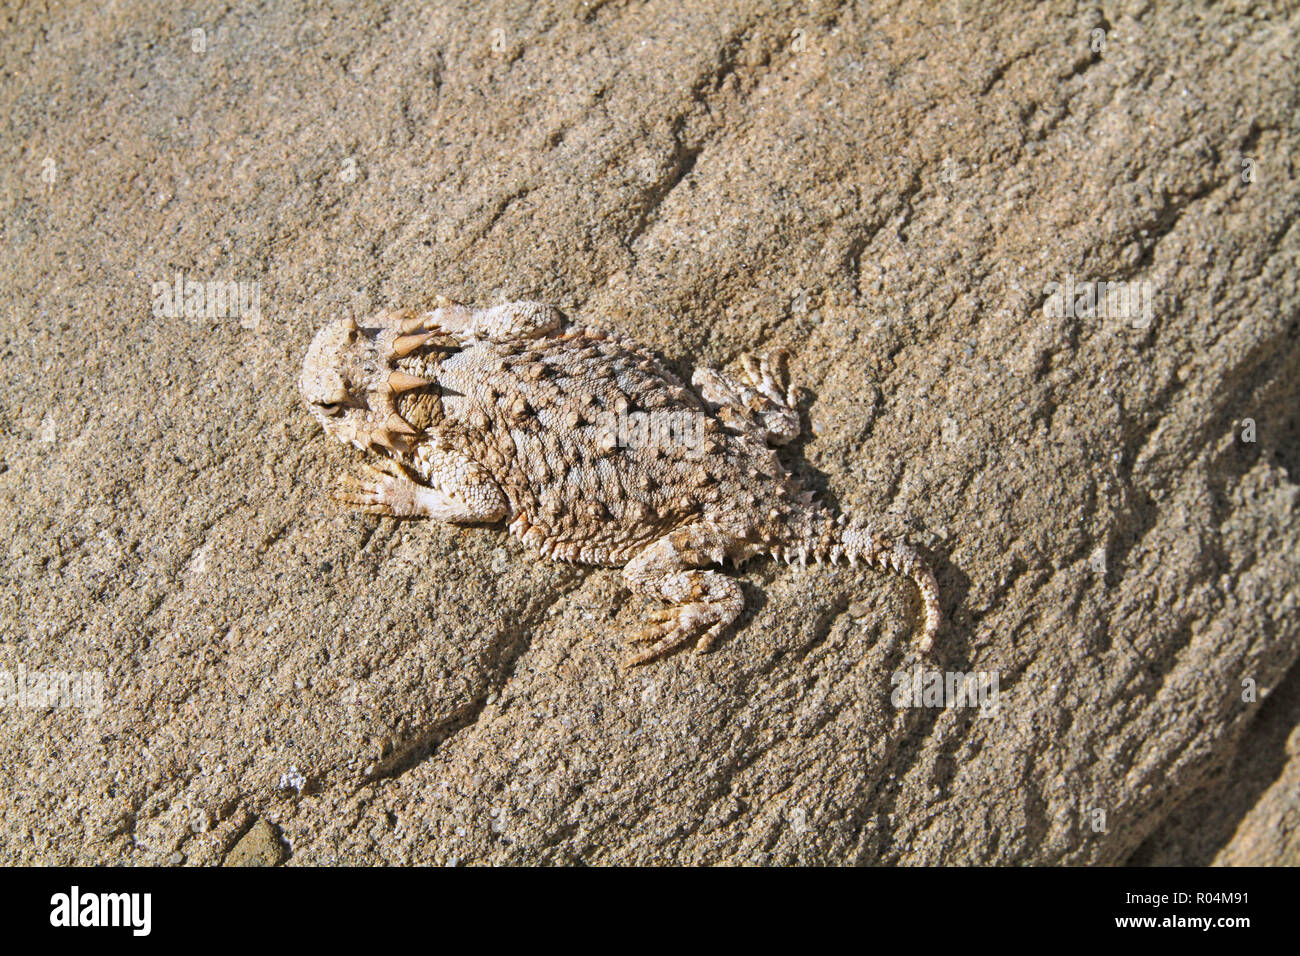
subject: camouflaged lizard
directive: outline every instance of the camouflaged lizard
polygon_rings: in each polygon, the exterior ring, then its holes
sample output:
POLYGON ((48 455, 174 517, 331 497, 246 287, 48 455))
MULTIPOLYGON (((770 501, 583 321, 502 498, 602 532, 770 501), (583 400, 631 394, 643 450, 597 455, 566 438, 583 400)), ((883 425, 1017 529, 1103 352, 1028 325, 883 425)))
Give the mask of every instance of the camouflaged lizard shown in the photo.
POLYGON ((797 486, 773 449, 798 436, 800 425, 782 351, 743 360, 739 377, 701 367, 686 386, 634 341, 592 328, 567 325, 557 308, 523 301, 480 310, 446 302, 429 312, 382 311, 365 321, 335 320, 318 332, 306 355, 299 386, 312 412, 330 435, 377 456, 362 477, 345 476, 337 498, 370 513, 462 523, 508 522, 512 533, 547 557, 569 562, 620 567, 632 592, 667 604, 632 641, 644 647, 629 663, 646 663, 692 641, 704 652, 742 610, 739 584, 711 566, 741 563, 763 553, 791 562, 867 563, 909 575, 921 592, 924 620, 920 648, 928 652, 942 619, 935 575, 914 549, 831 512, 797 486))

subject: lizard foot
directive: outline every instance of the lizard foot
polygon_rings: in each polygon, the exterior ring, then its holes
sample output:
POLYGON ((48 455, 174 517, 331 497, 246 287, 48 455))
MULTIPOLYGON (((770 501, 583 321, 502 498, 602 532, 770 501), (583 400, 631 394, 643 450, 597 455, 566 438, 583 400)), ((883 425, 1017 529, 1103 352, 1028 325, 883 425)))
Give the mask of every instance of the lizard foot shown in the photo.
POLYGON ((697 599, 652 612, 647 617, 653 622, 628 641, 635 645, 650 645, 625 660, 628 667, 638 666, 656 660, 693 641, 697 654, 709 651, 719 635, 739 615, 743 600, 739 587, 733 580, 717 572, 696 570, 677 573, 673 584, 688 583, 690 592, 697 599))
POLYGON ((365 513, 392 516, 408 516, 420 513, 421 509, 417 500, 419 487, 404 474, 398 465, 386 459, 376 459, 381 463, 379 467, 366 463, 361 464, 365 476, 358 476, 348 473, 340 475, 339 486, 333 496, 335 500, 365 513))

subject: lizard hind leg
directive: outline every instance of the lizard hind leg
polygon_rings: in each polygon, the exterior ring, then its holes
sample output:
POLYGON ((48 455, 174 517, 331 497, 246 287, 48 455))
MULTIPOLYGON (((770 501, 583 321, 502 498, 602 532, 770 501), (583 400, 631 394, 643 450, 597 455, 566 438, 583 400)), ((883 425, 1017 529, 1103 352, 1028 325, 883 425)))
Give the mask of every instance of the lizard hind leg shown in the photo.
POLYGON ((742 375, 736 376, 709 368, 698 368, 692 378, 692 384, 730 430, 755 434, 770 445, 784 445, 798 437, 800 429, 796 390, 791 386, 787 366, 788 353, 783 349, 776 349, 759 360, 749 354, 741 357, 742 375))
POLYGON ((689 526, 657 539, 624 567, 624 579, 633 593, 665 602, 668 607, 651 615, 655 622, 631 639, 631 643, 649 645, 626 661, 628 667, 644 664, 664 656, 694 640, 697 652, 706 652, 722 631, 737 618, 743 607, 743 596, 739 585, 725 574, 698 567, 714 560, 711 555, 719 550, 718 538, 706 526, 689 526))

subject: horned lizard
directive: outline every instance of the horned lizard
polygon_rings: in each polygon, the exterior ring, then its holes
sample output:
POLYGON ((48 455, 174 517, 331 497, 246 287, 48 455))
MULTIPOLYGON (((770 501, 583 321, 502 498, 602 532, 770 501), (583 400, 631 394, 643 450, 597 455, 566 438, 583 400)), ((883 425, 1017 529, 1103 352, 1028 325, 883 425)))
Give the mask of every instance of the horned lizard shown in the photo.
POLYGON ((687 387, 641 346, 623 337, 593 328, 568 325, 557 308, 523 301, 480 310, 442 300, 432 312, 382 311, 365 321, 335 320, 315 335, 298 384, 313 413, 329 434, 378 457, 362 477, 344 476, 336 498, 365 512, 464 523, 509 522, 510 531, 548 557, 569 562, 620 567, 632 592, 667 604, 632 641, 645 647, 628 662, 644 664, 694 640, 705 651, 743 609, 742 591, 734 579, 708 567, 768 554, 788 562, 864 562, 908 574, 920 589, 925 619, 920 649, 929 650, 941 620, 936 578, 915 550, 834 513, 796 485, 773 448, 798 436, 800 425, 783 350, 759 360, 745 356, 740 376, 700 367, 687 387))

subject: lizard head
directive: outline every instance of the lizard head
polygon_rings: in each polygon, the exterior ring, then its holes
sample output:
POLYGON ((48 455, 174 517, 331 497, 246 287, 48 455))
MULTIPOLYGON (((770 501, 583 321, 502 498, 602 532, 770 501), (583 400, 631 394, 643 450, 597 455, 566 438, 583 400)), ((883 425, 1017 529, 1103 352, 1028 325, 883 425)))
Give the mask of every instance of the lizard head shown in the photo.
POLYGON ((332 437, 366 451, 385 451, 400 456, 408 451, 407 438, 418 433, 398 412, 395 403, 398 394, 432 384, 432 380, 409 374, 396 367, 398 360, 425 345, 435 334, 427 331, 414 334, 419 322, 408 313, 381 312, 360 325, 351 318, 334 320, 319 331, 309 347, 299 380, 299 388, 313 415, 332 437))

